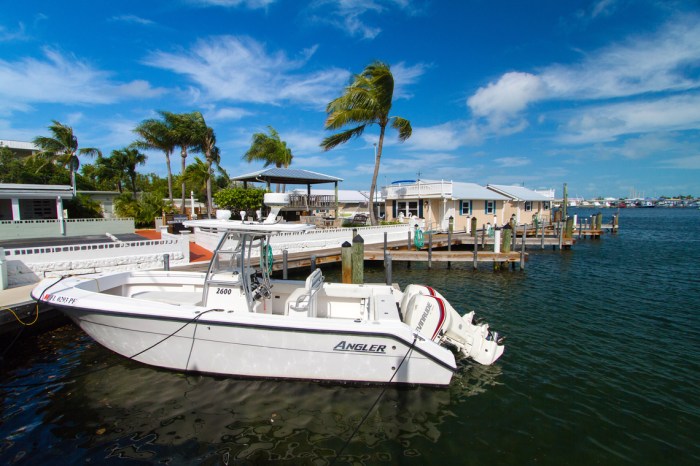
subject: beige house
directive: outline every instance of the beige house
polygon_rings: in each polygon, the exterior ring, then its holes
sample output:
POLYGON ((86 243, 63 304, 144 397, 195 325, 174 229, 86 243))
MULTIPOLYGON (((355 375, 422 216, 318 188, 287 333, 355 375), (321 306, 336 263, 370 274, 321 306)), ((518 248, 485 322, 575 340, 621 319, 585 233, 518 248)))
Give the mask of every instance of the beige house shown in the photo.
POLYGON ((471 231, 472 219, 476 219, 477 228, 481 229, 485 225, 500 225, 504 223, 506 204, 511 200, 506 196, 474 183, 445 181, 419 180, 415 181, 398 182, 382 188, 382 194, 386 202, 387 220, 407 221, 412 217, 425 219, 425 228, 431 230, 447 231, 452 217, 455 231, 471 231))
POLYGON ((517 225, 532 224, 535 218, 540 222, 544 220, 548 222, 551 212, 551 203, 553 199, 533 190, 520 186, 498 185, 494 185, 488 184, 487 188, 492 191, 501 195, 506 196, 509 200, 505 204, 499 224, 507 223, 513 216, 517 225))

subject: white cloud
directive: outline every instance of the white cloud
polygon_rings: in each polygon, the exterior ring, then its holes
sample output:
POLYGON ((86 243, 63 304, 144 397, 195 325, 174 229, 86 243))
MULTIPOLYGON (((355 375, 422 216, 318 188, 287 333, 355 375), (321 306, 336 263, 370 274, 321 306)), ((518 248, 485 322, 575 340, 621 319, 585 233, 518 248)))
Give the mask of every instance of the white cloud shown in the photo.
MULTIPOLYGON (((554 64, 544 68, 539 73, 513 72, 504 73, 498 80, 478 89, 466 102, 475 116, 486 118, 494 129, 505 127, 511 131, 524 128, 521 115, 529 105, 542 100, 567 100, 586 101, 627 98, 655 93, 684 92, 700 88, 700 80, 694 72, 700 64, 700 17, 692 16, 673 20, 654 33, 630 37, 625 41, 608 46, 588 55, 577 64, 554 64)), ((612 6, 604 2, 600 2, 600 8, 612 6)), ((580 121, 581 127, 585 126, 588 122, 580 121)), ((608 121, 615 126, 619 122, 608 121)))
POLYGON ((479 141, 479 137, 477 129, 472 125, 460 122, 451 122, 430 127, 414 127, 411 138, 403 143, 408 150, 417 151, 445 151, 454 150, 464 145, 471 144, 479 141))
POLYGON ((700 125, 700 95, 680 95, 648 101, 637 101, 591 107, 580 112, 569 120, 567 124, 560 129, 564 132, 559 138, 561 142, 578 144, 585 143, 611 141, 622 135, 640 134, 659 131, 696 130, 700 125))
POLYGON ((347 71, 335 68, 305 73, 297 71, 313 56, 314 48, 302 51, 302 59, 290 59, 282 52, 269 53, 263 44, 249 37, 220 36, 198 41, 187 53, 152 52, 145 62, 152 66, 170 70, 188 77, 204 90, 209 99, 266 104, 280 104, 285 101, 314 105, 325 105, 342 87, 349 75, 347 71))
POLYGON ((466 101, 475 116, 488 118, 498 126, 502 126, 509 118, 523 111, 530 102, 538 100, 546 94, 541 78, 530 73, 510 72, 505 74, 496 82, 481 88, 466 101))
POLYGON ((406 88, 411 85, 415 84, 418 80, 426 71, 429 67, 429 65, 422 63, 410 66, 404 62, 400 62, 390 66, 391 72, 394 78, 394 92, 393 96, 394 100, 403 98, 406 99, 411 98, 414 94, 409 93, 406 88))
POLYGON ((118 82, 111 79, 111 73, 94 68, 88 63, 71 56, 65 56, 56 50, 44 49, 45 59, 25 58, 15 62, 0 60, 0 98, 7 107, 19 110, 27 110, 32 103, 91 104, 108 104, 131 98, 147 98, 154 97, 162 93, 161 89, 153 88, 145 81, 118 82))
POLYGON ((12 31, 1 25, 0 26, 0 42, 20 41, 28 39, 25 32, 25 27, 24 23, 20 22, 18 26, 17 30, 12 31))
POLYGON ((692 156, 684 157, 666 160, 662 162, 660 166, 663 168, 681 169, 700 170, 700 155, 694 155, 692 156))
POLYGON ((503 157, 494 159, 494 161, 499 167, 508 168, 525 166, 530 164, 531 160, 525 157, 503 157))
POLYGON ((147 19, 131 14, 126 15, 118 15, 111 18, 112 21, 122 22, 141 25, 147 26, 155 24, 152 20, 147 19))
POLYGON ((274 3, 277 0, 188 0, 189 3, 205 7, 209 6, 228 7, 236 7, 243 6, 252 9, 258 9, 265 8, 274 3))
POLYGON ((350 36, 371 40, 378 36, 382 30, 379 26, 370 24, 367 18, 371 16, 377 16, 389 11, 397 9, 409 15, 415 14, 419 11, 412 6, 410 1, 406 0, 315 0, 309 7, 311 20, 328 24, 345 31, 350 36))
POLYGON ((239 120, 246 116, 250 115, 253 113, 244 109, 232 107, 224 108, 212 109, 206 112, 205 117, 206 121, 227 121, 239 120))

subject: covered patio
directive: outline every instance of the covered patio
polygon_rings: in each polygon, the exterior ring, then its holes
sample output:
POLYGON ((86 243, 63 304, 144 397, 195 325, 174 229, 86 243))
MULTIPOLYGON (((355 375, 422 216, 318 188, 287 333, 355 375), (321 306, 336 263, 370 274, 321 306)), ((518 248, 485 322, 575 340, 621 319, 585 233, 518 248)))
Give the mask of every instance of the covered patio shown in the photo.
POLYGON ((244 187, 248 188, 248 183, 265 183, 267 191, 271 191, 271 184, 290 185, 306 185, 306 194, 291 193, 289 208, 307 211, 314 209, 334 209, 334 217, 338 217, 339 204, 338 185, 344 179, 307 170, 272 167, 251 173, 231 178, 231 180, 243 182, 244 187), (311 189, 312 184, 334 183, 334 195, 311 195, 311 189))

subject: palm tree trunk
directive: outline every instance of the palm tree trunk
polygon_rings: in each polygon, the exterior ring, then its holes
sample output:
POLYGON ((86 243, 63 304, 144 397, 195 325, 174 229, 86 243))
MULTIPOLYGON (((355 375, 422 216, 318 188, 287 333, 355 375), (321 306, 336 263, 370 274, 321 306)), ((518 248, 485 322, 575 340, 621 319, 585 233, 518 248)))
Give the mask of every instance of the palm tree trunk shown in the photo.
POLYGON ((171 205, 172 205, 174 201, 173 197, 172 174, 170 159, 170 153, 165 151, 167 169, 168 177, 168 188, 169 198, 171 205))
POLYGON ((186 168, 186 162, 187 152, 185 146, 182 146, 181 151, 181 175, 182 179, 181 188, 182 201, 181 208, 181 213, 184 214, 186 213, 186 204, 185 206, 186 198, 186 186, 184 177, 186 168))
POLYGON ((207 217, 211 219, 212 204, 211 197, 212 199, 211 178, 211 166, 212 164, 210 156, 207 156, 207 181, 206 185, 207 199, 207 217))
POLYGON ((380 133, 377 150, 377 154, 375 160, 375 166, 373 174, 368 203, 370 214, 370 222, 372 226, 378 226, 378 221, 374 207, 374 199, 375 195, 381 156, 382 154, 383 142, 385 131, 385 125, 380 127, 380 133))

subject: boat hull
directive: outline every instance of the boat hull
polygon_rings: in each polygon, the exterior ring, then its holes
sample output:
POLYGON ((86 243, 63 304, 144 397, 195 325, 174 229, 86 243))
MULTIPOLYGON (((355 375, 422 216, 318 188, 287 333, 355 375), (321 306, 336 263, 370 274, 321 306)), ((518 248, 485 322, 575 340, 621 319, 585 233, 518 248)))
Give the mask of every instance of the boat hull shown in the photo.
POLYGON ((432 342, 416 337, 408 326, 402 323, 324 322, 320 318, 316 328, 310 328, 310 319, 283 322, 273 316, 228 313, 226 321, 222 321, 220 312, 204 311, 199 318, 170 318, 97 311, 72 307, 59 307, 98 343, 123 356, 149 365, 181 371, 232 376, 373 383, 448 385, 455 370, 454 357, 450 351, 432 342))

